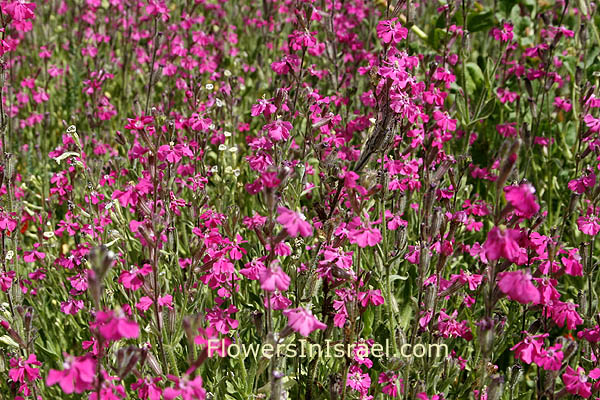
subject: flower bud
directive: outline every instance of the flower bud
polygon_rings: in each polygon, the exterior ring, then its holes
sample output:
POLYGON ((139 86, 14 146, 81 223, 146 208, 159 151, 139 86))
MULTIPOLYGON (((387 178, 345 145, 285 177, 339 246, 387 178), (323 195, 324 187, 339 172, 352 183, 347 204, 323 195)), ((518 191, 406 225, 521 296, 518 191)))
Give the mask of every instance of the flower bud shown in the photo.
POLYGON ((478 338, 482 353, 486 357, 490 354, 493 349, 494 335, 494 321, 489 318, 485 318, 478 323, 478 338))
POLYGON ((499 400, 502 396, 504 385, 504 377, 499 374, 494 374, 491 378, 491 382, 488 388, 487 393, 487 400, 499 400))

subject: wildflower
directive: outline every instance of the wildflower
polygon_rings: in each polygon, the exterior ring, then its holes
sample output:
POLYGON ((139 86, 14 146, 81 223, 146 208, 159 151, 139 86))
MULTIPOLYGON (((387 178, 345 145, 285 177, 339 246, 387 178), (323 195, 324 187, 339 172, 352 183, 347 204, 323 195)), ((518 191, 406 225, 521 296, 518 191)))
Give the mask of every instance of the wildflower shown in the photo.
POLYGON ((50 386, 58 383, 65 394, 77 393, 81 393, 92 388, 95 377, 96 361, 89 356, 75 357, 65 354, 65 360, 62 371, 51 369, 48 374, 46 384, 50 386))
POLYGON ((519 257, 521 251, 517 241, 521 235, 518 230, 510 229, 502 230, 497 227, 493 227, 488 233, 487 239, 483 247, 484 247, 485 255, 488 260, 496 260, 503 257, 510 261, 513 261, 519 257))
POLYGON ((497 28, 493 28, 491 32, 490 31, 490 35, 494 37, 495 40, 503 42, 508 42, 512 40, 513 38, 513 25, 509 23, 504 23, 502 29, 497 28))
POLYGON ((96 319, 92 326, 97 328, 102 336, 107 340, 118 340, 122 338, 137 338, 139 335, 139 326, 134 322, 129 320, 122 315, 122 310, 120 314, 119 314, 112 311, 98 311, 96 315, 96 319))
POLYGON ((313 229, 309 222, 307 222, 305 216, 301 213, 297 213, 290 210, 284 207, 278 207, 277 212, 278 210, 279 216, 276 221, 284 226, 289 235, 296 238, 299 234, 304 237, 312 236, 313 229))
POLYGON ((577 325, 584 323, 582 319, 579 315, 576 310, 580 306, 571 302, 562 302, 557 300, 551 302, 546 310, 547 317, 551 317, 558 326, 562 327, 566 325, 569 330, 575 329, 577 325))
POLYGON ((147 378, 141 378, 131 385, 132 389, 136 391, 139 398, 143 399, 154 400, 160 400, 162 393, 162 389, 156 384, 163 378, 159 377, 151 378, 145 377, 147 378))
POLYGON ((546 349, 542 349, 542 351, 534 356, 533 359, 536 364, 546 370, 558 371, 561 367, 564 356, 563 352, 561 351, 562 347, 562 344, 558 343, 546 349))
POLYGON ((515 352, 515 358, 519 359, 527 364, 531 364, 535 358, 541 354, 543 345, 543 339, 550 335, 546 333, 545 334, 531 335, 527 334, 527 332, 522 332, 528 335, 522 341, 513 346, 510 350, 515 352))
POLYGON ((383 304, 385 300, 381 294, 381 289, 375 290, 369 290, 366 292, 359 292, 358 298, 362 307, 366 307, 370 303, 375 306, 383 304))
POLYGON ((524 183, 518 186, 509 186, 504 188, 506 198, 508 202, 515 210, 517 215, 526 218, 530 218, 538 212, 540 208, 539 204, 537 204, 535 194, 535 189, 530 183, 524 183))
POLYGON ((137 290, 143 286, 144 280, 143 276, 146 276, 152 272, 152 266, 149 264, 144 264, 142 268, 135 267, 130 271, 122 271, 118 280, 125 288, 133 290, 137 290))
POLYGON ((577 219, 577 224, 580 231, 585 234, 592 236, 594 236, 600 232, 600 225, 599 218, 591 213, 589 216, 582 216, 577 219))
POLYGON ((532 277, 529 272, 517 271, 499 273, 498 280, 498 288, 511 299, 519 302, 523 304, 531 303, 536 304, 540 302, 540 292, 532 282, 532 277))
POLYGON ((270 138, 276 141, 280 141, 288 139, 290 135, 290 131, 293 129, 292 124, 286 121, 277 120, 264 126, 264 129, 267 130, 270 138))
POLYGON ((167 377, 174 382, 174 386, 172 387, 165 388, 163 394, 165 400, 172 400, 179 396, 184 400, 202 400, 206 399, 206 391, 202 386, 202 379, 200 375, 197 375, 194 379, 190 380, 190 378, 187 374, 180 378, 169 374, 167 377))
POLYGON ((566 370, 562 376, 566 389, 570 394, 577 395, 588 399, 591 395, 592 383, 589 378, 596 379, 600 378, 600 369, 596 368, 590 371, 589 375, 587 375, 585 370, 581 367, 577 367, 576 372, 571 366, 567 366, 566 370))
POLYGON ((288 327, 306 337, 315 330, 319 329, 324 330, 328 326, 322 323, 312 314, 310 310, 301 307, 293 309, 287 309, 282 312, 288 319, 288 327))
POLYGON ((290 277, 282 270, 278 263, 274 263, 271 267, 262 269, 258 274, 261 285, 261 289, 272 292, 276 290, 283 291, 287 290, 291 281, 290 277))
POLYGON ((14 382, 24 383, 33 381, 39 378, 40 374, 38 367, 42 365, 37 359, 35 354, 30 354, 26 360, 20 357, 10 359, 10 367, 8 374, 9 378, 14 382))
POLYGON ((397 18, 392 18, 394 19, 379 21, 376 29, 378 37, 381 39, 383 43, 390 43, 395 44, 406 38, 408 34, 408 30, 401 25, 400 23, 396 22, 397 18))
POLYGON ((587 114, 584 118, 584 121, 586 125, 590 130, 591 132, 596 133, 600 132, 600 118, 594 118, 591 114, 587 114))
POLYGON ((362 395, 366 395, 371 384, 371 380, 368 373, 364 373, 359 366, 354 365, 349 368, 347 379, 347 386, 348 386, 357 391, 362 395))
POLYGON ((16 21, 24 21, 28 19, 32 19, 36 16, 33 12, 36 8, 36 3, 27 3, 22 0, 16 0, 18 1, 6 2, 2 2, 2 11, 6 13, 16 21))
POLYGON ((391 372, 386 373, 382 372, 378 378, 378 383, 385 385, 382 389, 382 393, 386 394, 392 397, 397 397, 398 393, 398 387, 397 382, 400 382, 401 391, 405 390, 403 389, 402 378, 397 377, 399 376, 391 372))

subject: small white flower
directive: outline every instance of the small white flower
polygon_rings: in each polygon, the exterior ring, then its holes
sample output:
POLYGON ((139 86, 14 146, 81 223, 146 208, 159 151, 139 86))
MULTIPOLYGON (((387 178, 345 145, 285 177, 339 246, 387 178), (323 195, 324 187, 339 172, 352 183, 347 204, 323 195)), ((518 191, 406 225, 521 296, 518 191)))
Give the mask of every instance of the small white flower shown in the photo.
POLYGON ((217 173, 218 171, 218 166, 214 166, 211 168, 211 172, 213 173, 217 173))
POLYGON ((216 106, 220 108, 224 106, 225 103, 220 99, 218 97, 216 100, 216 106))
POLYGON ((11 260, 13 258, 14 254, 15 253, 11 250, 10 250, 6 253, 5 258, 7 260, 11 260))
POLYGON ((206 90, 210 90, 209 91, 214 89, 214 85, 210 83, 209 83, 205 85, 206 90))
POLYGON ((223 133, 225 137, 231 137, 232 135, 232 133, 228 131, 224 131, 223 133))
POLYGON ((235 153, 238 151, 238 148, 235 146, 230 147, 228 150, 230 151, 228 152, 235 153))
POLYGON ((227 146, 224 144, 220 144, 218 148, 219 151, 223 151, 227 150, 227 146))
POLYGON ((47 239, 53 238, 55 235, 56 234, 52 231, 47 231, 43 233, 43 236, 47 239))
POLYGON ((224 73, 225 77, 230 77, 232 75, 230 71, 226 69, 225 71, 224 69, 224 73))
POLYGON ((225 171, 226 174, 232 174, 233 172, 233 168, 230 166, 226 166, 225 171))
POLYGON ((241 173, 239 169, 235 169, 233 172, 233 173, 235 177, 239 177, 240 173, 241 173))

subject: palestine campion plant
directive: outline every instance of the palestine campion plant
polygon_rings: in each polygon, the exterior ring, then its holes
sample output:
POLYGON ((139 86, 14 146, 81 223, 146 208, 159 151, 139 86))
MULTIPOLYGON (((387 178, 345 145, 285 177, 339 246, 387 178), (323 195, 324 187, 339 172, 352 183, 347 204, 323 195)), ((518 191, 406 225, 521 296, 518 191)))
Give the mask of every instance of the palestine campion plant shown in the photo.
POLYGON ((600 310, 599 305, 600 155, 600 11, 592 0, 475 0, 418 2, 407 0, 139 0, 1 0, 0 17, 0 399, 188 400, 283 399, 408 400, 600 399, 600 310), (349 350, 333 356, 317 350, 338 346, 349 350), (437 355, 422 348, 449 350, 437 355))

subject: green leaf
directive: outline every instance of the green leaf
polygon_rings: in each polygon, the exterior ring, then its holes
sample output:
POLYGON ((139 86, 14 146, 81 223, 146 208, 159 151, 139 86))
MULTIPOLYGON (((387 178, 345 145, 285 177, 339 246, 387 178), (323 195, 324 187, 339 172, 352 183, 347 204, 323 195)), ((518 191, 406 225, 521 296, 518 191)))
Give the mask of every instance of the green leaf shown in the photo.
POLYGON ((488 12, 476 13, 470 13, 467 17, 467 28, 469 32, 477 32, 487 30, 495 25, 494 22, 494 17, 492 11, 486 11, 488 12))
POLYGON ((4 336, 0 336, 0 343, 2 343, 12 347, 18 348, 19 346, 19 344, 13 340, 10 336, 6 335, 2 335, 4 336))

